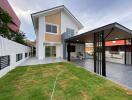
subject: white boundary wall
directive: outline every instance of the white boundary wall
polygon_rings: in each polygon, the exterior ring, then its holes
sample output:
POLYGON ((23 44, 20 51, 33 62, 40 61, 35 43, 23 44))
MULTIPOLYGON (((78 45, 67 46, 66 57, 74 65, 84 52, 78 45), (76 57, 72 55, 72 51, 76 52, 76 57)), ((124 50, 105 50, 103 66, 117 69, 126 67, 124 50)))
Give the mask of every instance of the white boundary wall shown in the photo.
POLYGON ((28 53, 28 55, 31 50, 31 48, 27 46, 25 46, 21 44, 15 42, 7 39, 0 36, 0 56, 4 56, 9 55, 10 57, 10 66, 4 68, 0 70, 0 77, 2 77, 3 76, 11 70, 13 69, 25 60, 29 58, 30 57, 25 58, 25 53, 28 53), (20 53, 24 54, 22 56, 22 60, 21 60, 17 62, 16 61, 16 54, 20 54, 20 53))

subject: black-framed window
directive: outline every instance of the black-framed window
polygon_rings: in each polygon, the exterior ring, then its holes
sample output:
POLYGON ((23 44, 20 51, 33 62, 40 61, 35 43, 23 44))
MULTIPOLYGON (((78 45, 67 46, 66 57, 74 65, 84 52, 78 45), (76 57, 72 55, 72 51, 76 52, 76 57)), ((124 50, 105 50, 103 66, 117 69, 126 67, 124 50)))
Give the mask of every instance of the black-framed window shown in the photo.
POLYGON ((25 53, 25 58, 28 57, 28 53, 25 53))
POLYGON ((22 60, 22 53, 18 54, 16 54, 16 62, 22 60))
POLYGON ((31 56, 31 53, 29 51, 29 56, 31 56))
POLYGON ((46 32, 51 32, 51 25, 47 24, 46 25, 46 32))
POLYGON ((52 25, 52 31, 53 33, 57 33, 57 26, 52 25))
POLYGON ((66 33, 68 33, 68 37, 70 37, 74 36, 74 32, 75 34, 74 29, 66 28, 66 33))
POLYGON ((53 33, 57 33, 57 25, 47 24, 46 25, 46 32, 53 33))
POLYGON ((9 66, 10 64, 10 56, 8 55, 6 56, 0 56, 0 70, 4 68, 9 66))

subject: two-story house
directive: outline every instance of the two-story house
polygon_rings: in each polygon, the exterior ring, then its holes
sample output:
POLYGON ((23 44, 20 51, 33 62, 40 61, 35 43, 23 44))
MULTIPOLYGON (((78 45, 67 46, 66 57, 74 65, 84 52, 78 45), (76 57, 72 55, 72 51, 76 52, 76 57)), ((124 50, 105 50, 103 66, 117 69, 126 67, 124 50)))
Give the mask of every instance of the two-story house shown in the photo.
MULTIPOLYGON (((64 38, 73 36, 78 34, 78 31, 83 28, 83 26, 73 15, 63 4, 62 6, 60 6, 46 10, 38 12, 31 14, 32 19, 36 36, 36 55, 38 58, 39 59, 43 59, 47 57, 65 58, 66 58, 66 46, 63 45, 66 45, 63 40, 64 40, 64 38), (65 36, 63 35, 64 33, 65 35, 65 36)), ((80 52, 78 53, 82 52, 82 47, 80 46, 85 46, 80 44, 81 45, 71 44, 75 46, 73 46, 73 52, 72 50, 71 54, 73 57, 77 57, 77 53, 80 52)))

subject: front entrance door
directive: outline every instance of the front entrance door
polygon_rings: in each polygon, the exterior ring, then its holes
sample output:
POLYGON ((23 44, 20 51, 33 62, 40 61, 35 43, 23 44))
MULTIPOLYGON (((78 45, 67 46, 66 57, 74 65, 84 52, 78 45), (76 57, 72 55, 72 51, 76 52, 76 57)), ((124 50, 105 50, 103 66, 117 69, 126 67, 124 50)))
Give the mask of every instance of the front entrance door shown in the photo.
POLYGON ((46 57, 56 57, 56 46, 45 46, 45 53, 46 57))

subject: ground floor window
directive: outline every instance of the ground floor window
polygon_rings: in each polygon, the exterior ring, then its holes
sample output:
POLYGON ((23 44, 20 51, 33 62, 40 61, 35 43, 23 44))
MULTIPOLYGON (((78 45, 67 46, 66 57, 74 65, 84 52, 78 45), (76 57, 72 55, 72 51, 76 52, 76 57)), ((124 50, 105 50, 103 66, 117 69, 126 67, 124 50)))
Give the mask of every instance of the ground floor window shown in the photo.
POLYGON ((48 57, 56 57, 56 46, 45 46, 45 56, 48 57))
POLYGON ((22 60, 22 53, 18 54, 16 54, 16 62, 22 60))

